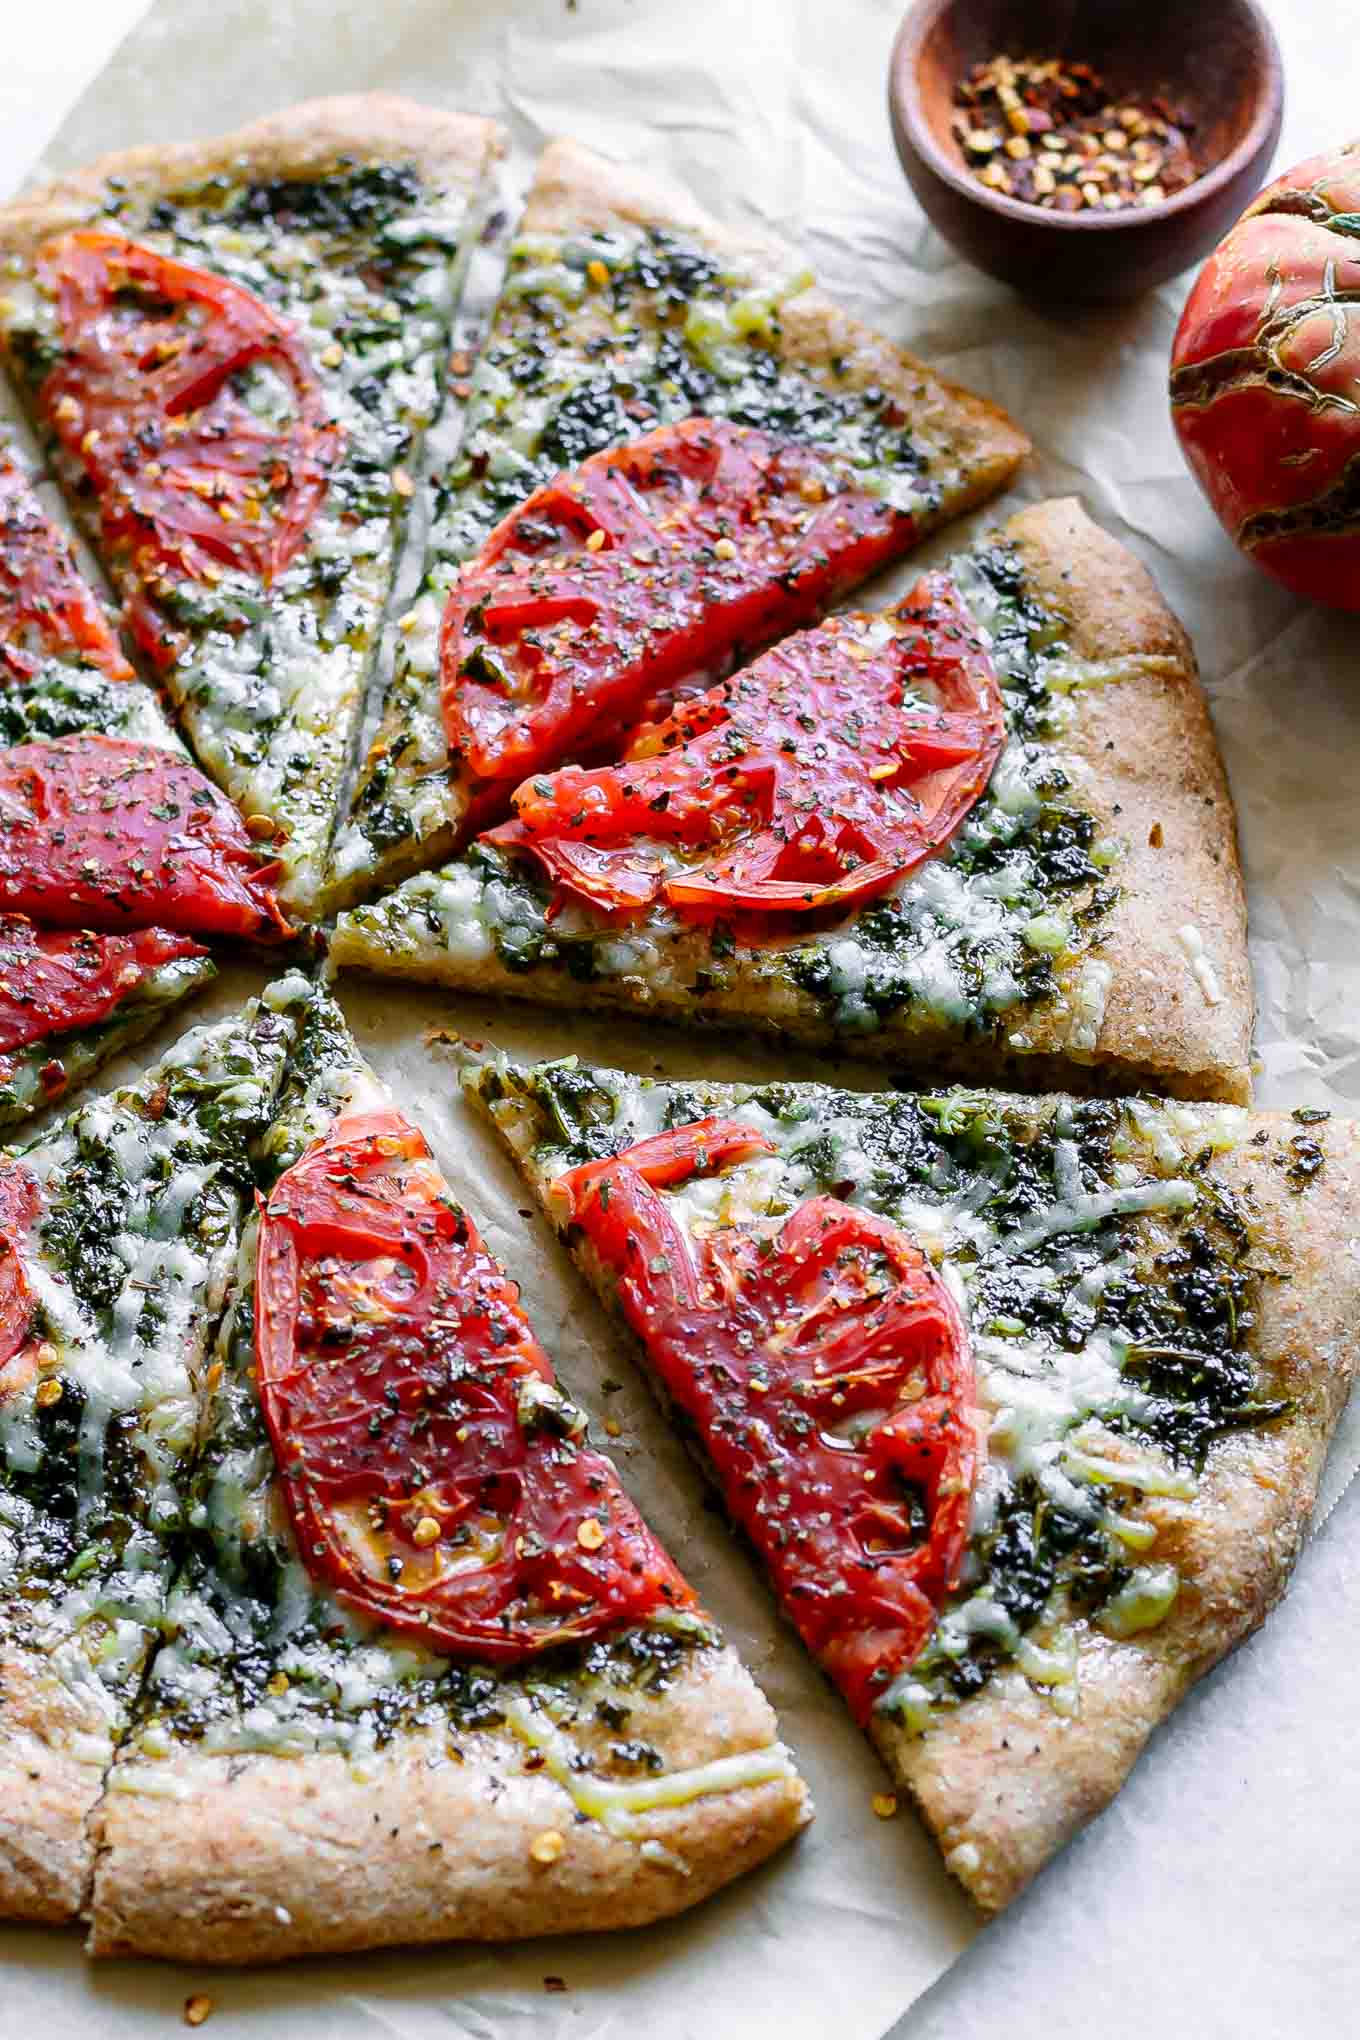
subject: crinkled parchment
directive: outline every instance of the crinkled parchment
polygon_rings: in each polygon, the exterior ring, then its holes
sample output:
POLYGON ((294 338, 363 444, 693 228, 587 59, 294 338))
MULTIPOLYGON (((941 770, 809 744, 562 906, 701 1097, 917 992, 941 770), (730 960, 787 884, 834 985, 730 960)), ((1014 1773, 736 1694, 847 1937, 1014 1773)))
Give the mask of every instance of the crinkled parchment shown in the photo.
MULTIPOLYGON (((824 281, 855 309, 1015 413, 1038 450, 1009 504, 1070 490, 1147 561, 1195 638, 1239 807, 1251 898, 1262 1102, 1360 1110, 1360 820, 1351 761, 1360 761, 1360 663, 1355 622, 1299 606, 1236 558, 1181 465, 1165 411, 1165 363, 1185 281, 1118 312, 1035 311, 969 270, 924 226, 895 162, 882 101, 896 7, 860 0, 515 0, 159 0, 66 121, 43 166, 61 168, 127 143, 210 133, 302 96, 376 85, 502 117, 514 135, 510 185, 522 191, 536 147, 557 131, 687 182, 719 217, 760 222, 802 245, 824 281)), ((622 1471, 769 1693, 816 1792, 820 1819, 793 1851, 688 1919, 641 1933, 520 1948, 384 1955, 237 1978, 117 1965, 88 1973, 70 1935, 0 1932, 6 2024, 16 2036, 143 2035, 204 1987, 231 2036, 394 2036, 394 2040, 615 2040, 780 2035, 782 2040, 875 2040, 964 1950, 975 1924, 912 1818, 875 1820, 876 1765, 716 1522, 689 1466, 655 1415, 618 1333, 584 1292, 422 1036, 449 1025, 526 1056, 574 1051, 669 1074, 838 1075, 825 1059, 608 1023, 575 1024, 386 985, 342 985, 361 1045, 417 1119, 517 1277, 547 1346, 591 1410, 619 1418, 622 1471)), ((1245 2036, 1343 2029, 1324 2016, 1356 1955, 1351 1899, 1360 1787, 1348 1767, 1360 1690, 1352 1647, 1360 1593, 1343 1541, 1360 1521, 1354 1495, 1306 1558, 1290 1602, 1266 1633, 1190 1699, 1112 1809, 902 2022, 901 2040, 1182 2032, 1245 2036)), ((1292 93, 1282 163, 1346 137, 1349 122, 1326 0, 1276 6, 1292 93)), ((1360 1461, 1360 1423, 1351 1422, 1332 1456, 1329 1507, 1360 1461)), ((230 971, 199 1011, 228 1010, 256 980, 230 971)))

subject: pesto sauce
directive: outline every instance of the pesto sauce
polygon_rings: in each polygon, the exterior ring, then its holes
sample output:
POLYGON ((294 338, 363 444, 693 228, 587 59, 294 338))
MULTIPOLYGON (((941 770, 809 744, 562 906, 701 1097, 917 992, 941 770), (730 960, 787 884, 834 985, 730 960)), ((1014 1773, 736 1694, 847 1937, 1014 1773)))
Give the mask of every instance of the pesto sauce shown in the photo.
POLYGON ((40 1649, 75 1653, 70 1670, 91 1669, 116 1692, 134 1678, 161 1613, 181 1516, 179 1479, 193 1446, 194 1355, 220 1305, 221 1266, 249 1180, 248 1144, 259 1135, 282 1059, 282 1022, 260 1010, 241 1023, 194 1031, 134 1087, 83 1106, 59 1131, 34 1141, 18 1158, 38 1181, 43 1207, 25 1263, 34 1298, 32 1341, 39 1353, 39 1375, 0 1404, 0 1603, 8 1633, 40 1649))

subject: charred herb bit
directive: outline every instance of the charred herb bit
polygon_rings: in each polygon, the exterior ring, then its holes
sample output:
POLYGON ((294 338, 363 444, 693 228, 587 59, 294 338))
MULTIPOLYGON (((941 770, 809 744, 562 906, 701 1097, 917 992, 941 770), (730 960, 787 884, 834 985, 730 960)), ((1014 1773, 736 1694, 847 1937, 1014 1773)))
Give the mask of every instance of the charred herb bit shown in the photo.
POLYGON ((352 167, 340 174, 333 170, 323 178, 280 178, 252 183, 243 189, 228 208, 228 217, 237 222, 276 227, 288 232, 313 232, 342 238, 380 231, 399 215, 413 213, 421 202, 422 184, 412 165, 375 164, 352 167))
POLYGON ((1325 1151, 1319 1142, 1303 1133, 1292 1137, 1288 1144, 1291 1158, 1285 1168, 1286 1179, 1292 1191, 1300 1193, 1323 1172, 1326 1159, 1325 1151))
POLYGON ((575 468, 590 454, 630 437, 629 423, 620 399, 605 376, 578 383, 558 406, 543 429, 539 451, 553 471, 575 468))
POLYGON ((1291 1114, 1292 1120, 1301 1125, 1315 1125, 1329 1120, 1332 1115, 1328 1108, 1300 1106, 1294 1109, 1291 1114))
POLYGON ((699 248, 660 228, 650 228, 634 252, 627 277, 644 291, 654 296, 663 315, 668 310, 683 311, 695 299, 720 281, 716 261, 699 248))

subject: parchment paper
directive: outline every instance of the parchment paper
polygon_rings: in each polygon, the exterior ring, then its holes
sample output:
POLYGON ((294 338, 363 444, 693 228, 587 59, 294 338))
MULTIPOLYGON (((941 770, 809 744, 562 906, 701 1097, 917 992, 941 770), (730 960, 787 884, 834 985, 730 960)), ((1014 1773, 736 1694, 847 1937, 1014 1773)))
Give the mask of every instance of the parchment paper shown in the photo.
MULTIPOLYGON (((159 0, 69 116, 42 167, 64 167, 126 143, 208 133, 311 93, 380 86, 501 116, 515 136, 510 178, 522 188, 536 147, 557 131, 685 180, 718 216, 757 222, 801 243, 826 284, 857 310, 1015 412, 1039 448, 1009 505, 1068 490, 1145 557, 1196 639, 1239 806, 1251 895, 1263 1102, 1360 1110, 1360 819, 1352 790, 1360 743, 1355 624, 1298 606, 1234 556, 1181 465, 1165 414, 1165 362, 1186 279, 1120 312, 1038 313, 964 267, 923 224, 896 165, 882 105, 896 7, 886 1, 520 0, 499 9, 451 0, 159 0)), ((218 2001, 212 2034, 482 2040, 780 2035, 789 2040, 874 2040, 966 1948, 975 1923, 909 1814, 884 1824, 868 1808, 881 1777, 857 1734, 774 1619, 768 1599, 710 1514, 691 1468, 656 1417, 620 1337, 577 1282, 422 1035, 452 1025, 526 1055, 577 1051, 647 1071, 814 1075, 871 1085, 872 1069, 615 1023, 574 1024, 385 985, 341 984, 358 1039, 429 1137, 523 1287, 547 1347, 590 1410, 619 1418, 622 1471, 771 1696, 818 1799, 819 1821, 795 1850, 687 1920, 626 1937, 370 1958, 245 1977, 81 1964, 73 1935, 0 1931, 3 2009, 16 2036, 142 2035, 202 1988, 218 2001)), ((1351 1646, 1360 1595, 1345 1539, 1360 1526, 1354 1495, 1306 1558, 1287 1609, 1180 1711, 1112 1810, 903 2022, 899 2037, 1089 2033, 1306 2034, 1348 2030, 1322 2020, 1356 1961, 1352 1899, 1360 1781, 1348 1771, 1360 1677, 1351 1646)), ((1352 122, 1325 0, 1276 7, 1292 93, 1281 164, 1345 137, 1352 122)), ((1360 1417, 1352 1417, 1332 1454, 1328 1507, 1360 1464, 1360 1417)), ((229 1010, 262 979, 231 970, 193 1016, 229 1010)))

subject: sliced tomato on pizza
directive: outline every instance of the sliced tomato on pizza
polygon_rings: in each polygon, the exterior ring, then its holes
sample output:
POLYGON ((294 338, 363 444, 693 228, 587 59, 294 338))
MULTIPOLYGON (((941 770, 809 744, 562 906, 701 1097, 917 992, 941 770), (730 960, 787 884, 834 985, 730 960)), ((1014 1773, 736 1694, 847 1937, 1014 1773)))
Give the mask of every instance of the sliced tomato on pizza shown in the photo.
POLYGON ((247 814, 274 831, 289 908, 313 916, 351 742, 376 647, 412 482, 408 464, 440 406, 469 214, 501 143, 495 124, 373 95, 305 105, 215 142, 102 163, 103 182, 50 186, 0 217, 0 246, 24 287, 7 300, 2 342, 64 486, 117 587, 136 646, 176 704, 199 760, 247 814))
POLYGON ((815 447, 720 420, 692 418, 593 457, 536 493, 501 523, 458 578, 444 613, 441 638, 443 717, 451 757, 465 769, 470 818, 502 809, 516 782, 570 759, 608 755, 626 728, 685 688, 700 689, 764 645, 806 620, 911 545, 915 520, 858 484, 853 472, 815 447))
POLYGON ((767 1706, 589 1438, 586 1417, 561 1390, 517 1294, 419 1132, 362 1063, 335 1004, 322 992, 308 999, 287 1088, 262 1151, 263 1188, 209 1380, 203 1449, 185 1505, 193 1530, 173 1592, 175 1645, 158 1656, 99 1814, 91 1912, 94 1949, 238 1961, 391 1943, 509 1936, 640 1923, 687 1907, 771 1853, 806 1821, 809 1805, 767 1706), (234 1848, 179 1860, 173 1881, 150 1874, 187 1822, 208 1832, 228 1817, 234 1848), (324 1807, 327 1848, 315 1847, 316 1807, 324 1807))
POLYGON ((254 1300, 260 1396, 296 1538, 313 1571, 364 1616, 444 1652, 511 1664, 695 1600, 625 1497, 610 1463, 584 1443, 584 1418, 563 1400, 508 1278, 488 1253, 468 1212, 453 1201, 422 1135, 394 1108, 344 1113, 277 1183, 263 1207, 254 1300))
POLYGON ((877 627, 863 618, 835 619, 776 647, 725 682, 632 734, 621 763, 592 770, 573 767, 529 780, 514 793, 516 820, 489 835, 492 844, 528 853, 564 892, 608 913, 635 917, 661 906, 695 918, 777 916, 845 912, 887 891, 948 842, 987 785, 1007 735, 1003 703, 990 655, 946 574, 931 574, 877 627))
POLYGON ((136 678, 110 622, 76 567, 69 545, 41 509, 29 480, 8 449, 0 449, 0 668, 7 682, 32 683, 48 658, 68 659, 123 683, 136 678))
POLYGON ((658 1192, 776 1150, 774 1143, 739 1121, 710 1117, 649 1139, 559 1177, 553 1192, 607 1276, 671 1406, 695 1426, 734 1521, 747 1533, 800 1635, 844 1693, 862 1726, 889 1685, 920 1657, 963 1564, 978 1463, 971 1351, 959 1307, 918 1245, 896 1225, 827 1195, 806 1198, 778 1226, 721 1224, 693 1238, 658 1192))
POLYGON ((10 1123, 53 1101, 151 1028, 172 1005, 202 987, 214 974, 207 950, 191 937, 154 926, 123 935, 82 929, 40 929, 27 916, 0 914, 0 1124, 10 1123))
POLYGON ((229 569, 268 588, 294 558, 325 496, 341 445, 301 329, 255 293, 208 270, 169 258, 120 234, 91 228, 56 237, 39 252, 36 278, 53 300, 61 352, 40 389, 44 416, 69 462, 80 467, 99 508, 101 541, 129 594, 127 616, 137 641, 158 668, 171 668, 186 649, 186 631, 155 600, 177 582, 210 582, 229 569), (275 399, 268 409, 258 402, 262 387, 275 399))
POLYGON ((252 840, 237 810, 188 759, 153 747, 95 734, 17 746, 0 754, 0 909, 27 914, 44 927, 91 928, 115 933, 156 927, 191 934, 210 934, 271 943, 292 933, 272 889, 279 867, 252 840))
MULTIPOLYGON (((9 844, 19 885, 4 904, 38 910, 40 925, 22 912, 0 911, 0 1124, 9 1123, 50 1102, 148 1029, 173 1005, 213 975, 207 952, 190 934, 155 924, 158 917, 120 895, 139 890, 125 869, 112 882, 120 893, 117 932, 81 911, 81 887, 73 885, 69 856, 105 858, 108 829, 123 837, 128 821, 101 798, 78 819, 43 797, 35 808, 31 830, 20 826, 23 798, 11 782, 0 796, 0 836, 9 844)), ((7 451, 0 451, 0 741, 21 751, 0 751, 0 786, 15 757, 64 758, 73 737, 116 738, 125 756, 149 759, 159 773, 182 774, 191 770, 153 692, 137 680, 108 617, 76 564, 69 542, 45 512, 25 471, 7 451)))

